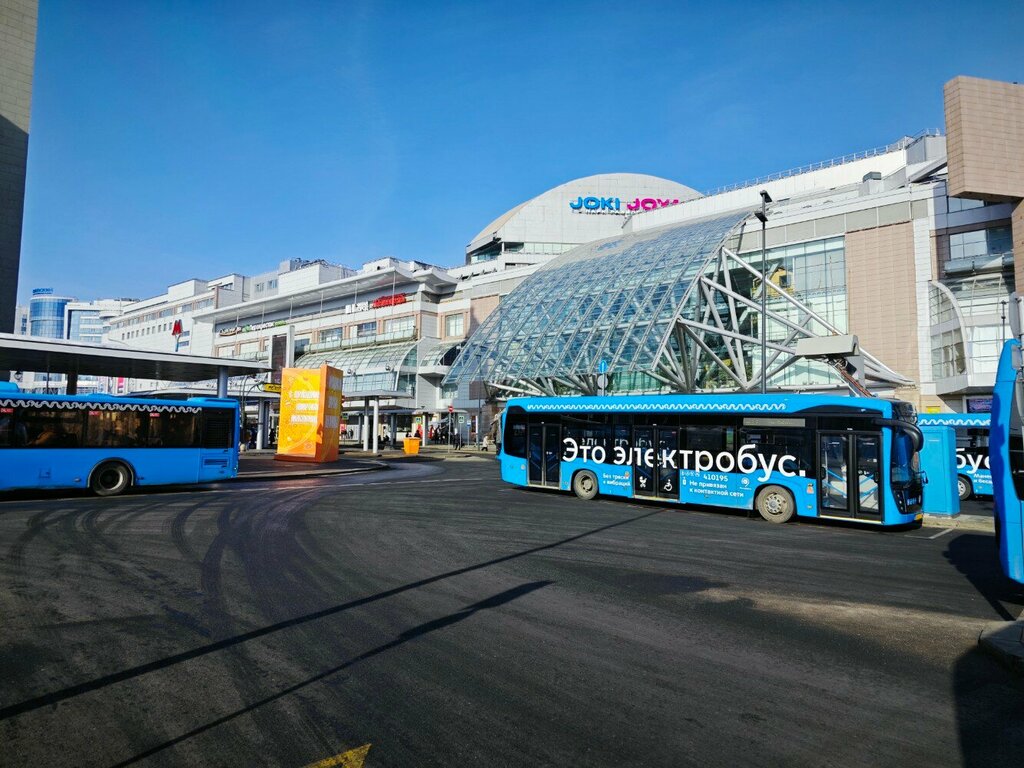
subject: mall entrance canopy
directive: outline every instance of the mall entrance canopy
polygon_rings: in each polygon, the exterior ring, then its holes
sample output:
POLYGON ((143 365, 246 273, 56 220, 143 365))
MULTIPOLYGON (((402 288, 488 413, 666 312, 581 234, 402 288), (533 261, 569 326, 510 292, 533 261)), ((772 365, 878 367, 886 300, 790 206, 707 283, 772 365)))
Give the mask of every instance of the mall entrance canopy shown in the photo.
POLYGON ((76 392, 78 375, 136 378, 180 382, 190 382, 216 379, 218 397, 227 397, 228 377, 254 375, 270 372, 270 367, 263 363, 241 361, 229 359, 142 350, 133 348, 101 345, 0 333, 0 371, 24 371, 67 375, 69 394, 76 392))
MULTIPOLYGON (((582 245, 549 262, 515 288, 472 336, 446 377, 446 384, 482 381, 507 394, 597 394, 605 383, 608 392, 688 392, 723 390, 757 391, 761 380, 761 292, 767 284, 767 380, 769 387, 835 386, 844 382, 825 363, 798 356, 795 343, 802 338, 846 335, 845 278, 840 285, 841 303, 836 290, 822 291, 819 284, 793 284, 794 263, 788 254, 772 249, 764 266, 758 251, 739 256, 740 234, 755 221, 750 210, 728 215, 662 227, 582 245)), ((897 386, 912 382, 861 349, 866 384, 897 386)), ((835 254, 822 253, 817 275, 828 269, 844 275, 845 261, 841 241, 835 254)))

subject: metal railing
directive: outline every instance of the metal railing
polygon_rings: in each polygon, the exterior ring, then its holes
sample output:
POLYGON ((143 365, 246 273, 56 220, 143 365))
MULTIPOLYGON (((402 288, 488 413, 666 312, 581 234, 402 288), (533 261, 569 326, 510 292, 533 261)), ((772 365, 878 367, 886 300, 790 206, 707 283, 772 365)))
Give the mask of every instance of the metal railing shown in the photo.
POLYGON ((418 334, 415 328, 342 339, 334 339, 309 344, 306 349, 307 352, 327 352, 342 349, 349 349, 379 344, 383 344, 416 339, 418 334))
POLYGON ((706 192, 705 197, 713 196, 749 187, 761 185, 771 182, 814 171, 821 170, 905 149, 921 138, 942 136, 942 131, 938 129, 927 129, 912 136, 905 136, 890 144, 860 152, 849 154, 828 160, 818 162, 752 179, 723 186, 706 192))

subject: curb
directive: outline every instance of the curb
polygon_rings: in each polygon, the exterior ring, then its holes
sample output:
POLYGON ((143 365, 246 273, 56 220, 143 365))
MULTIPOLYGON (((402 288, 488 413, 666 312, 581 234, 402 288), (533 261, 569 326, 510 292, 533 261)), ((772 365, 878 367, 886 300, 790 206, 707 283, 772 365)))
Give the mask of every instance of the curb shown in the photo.
POLYGON ((978 641, 979 646, 986 652, 1016 674, 1024 676, 1024 621, 1002 622, 990 623, 981 632, 978 641))
POLYGON ((994 518, 978 515, 955 515, 951 516, 941 515, 925 514, 921 523, 922 527, 947 528, 954 528, 958 530, 966 530, 994 532, 994 518))
POLYGON ((271 471, 241 473, 230 480, 234 482, 241 482, 274 479, 287 479, 332 476, 361 473, 384 470, 389 468, 386 463, 378 461, 368 461, 364 460, 363 463, 373 465, 364 467, 337 469, 313 469, 288 472, 271 471))

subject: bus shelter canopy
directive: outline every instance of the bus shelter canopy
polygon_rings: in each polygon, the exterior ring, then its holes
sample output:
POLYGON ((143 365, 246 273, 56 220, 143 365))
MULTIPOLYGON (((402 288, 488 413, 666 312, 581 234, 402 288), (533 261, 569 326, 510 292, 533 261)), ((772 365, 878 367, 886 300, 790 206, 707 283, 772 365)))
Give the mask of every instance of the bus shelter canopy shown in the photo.
POLYGON ((270 372, 270 367, 264 363, 241 361, 231 359, 152 351, 139 349, 0 333, 0 370, 77 375, 101 376, 188 382, 215 379, 221 376, 243 376, 270 372))

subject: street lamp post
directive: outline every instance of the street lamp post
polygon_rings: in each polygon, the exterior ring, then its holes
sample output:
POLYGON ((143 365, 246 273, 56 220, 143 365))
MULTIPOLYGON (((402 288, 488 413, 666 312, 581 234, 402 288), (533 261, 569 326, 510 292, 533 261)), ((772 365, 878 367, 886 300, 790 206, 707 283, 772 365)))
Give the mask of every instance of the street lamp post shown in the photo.
POLYGON ((773 201, 767 190, 761 190, 760 194, 762 201, 761 210, 754 213, 762 225, 761 249, 761 272, 762 276, 760 310, 761 364, 761 393, 765 394, 767 390, 767 303, 768 279, 766 265, 766 240, 767 204, 773 201))

